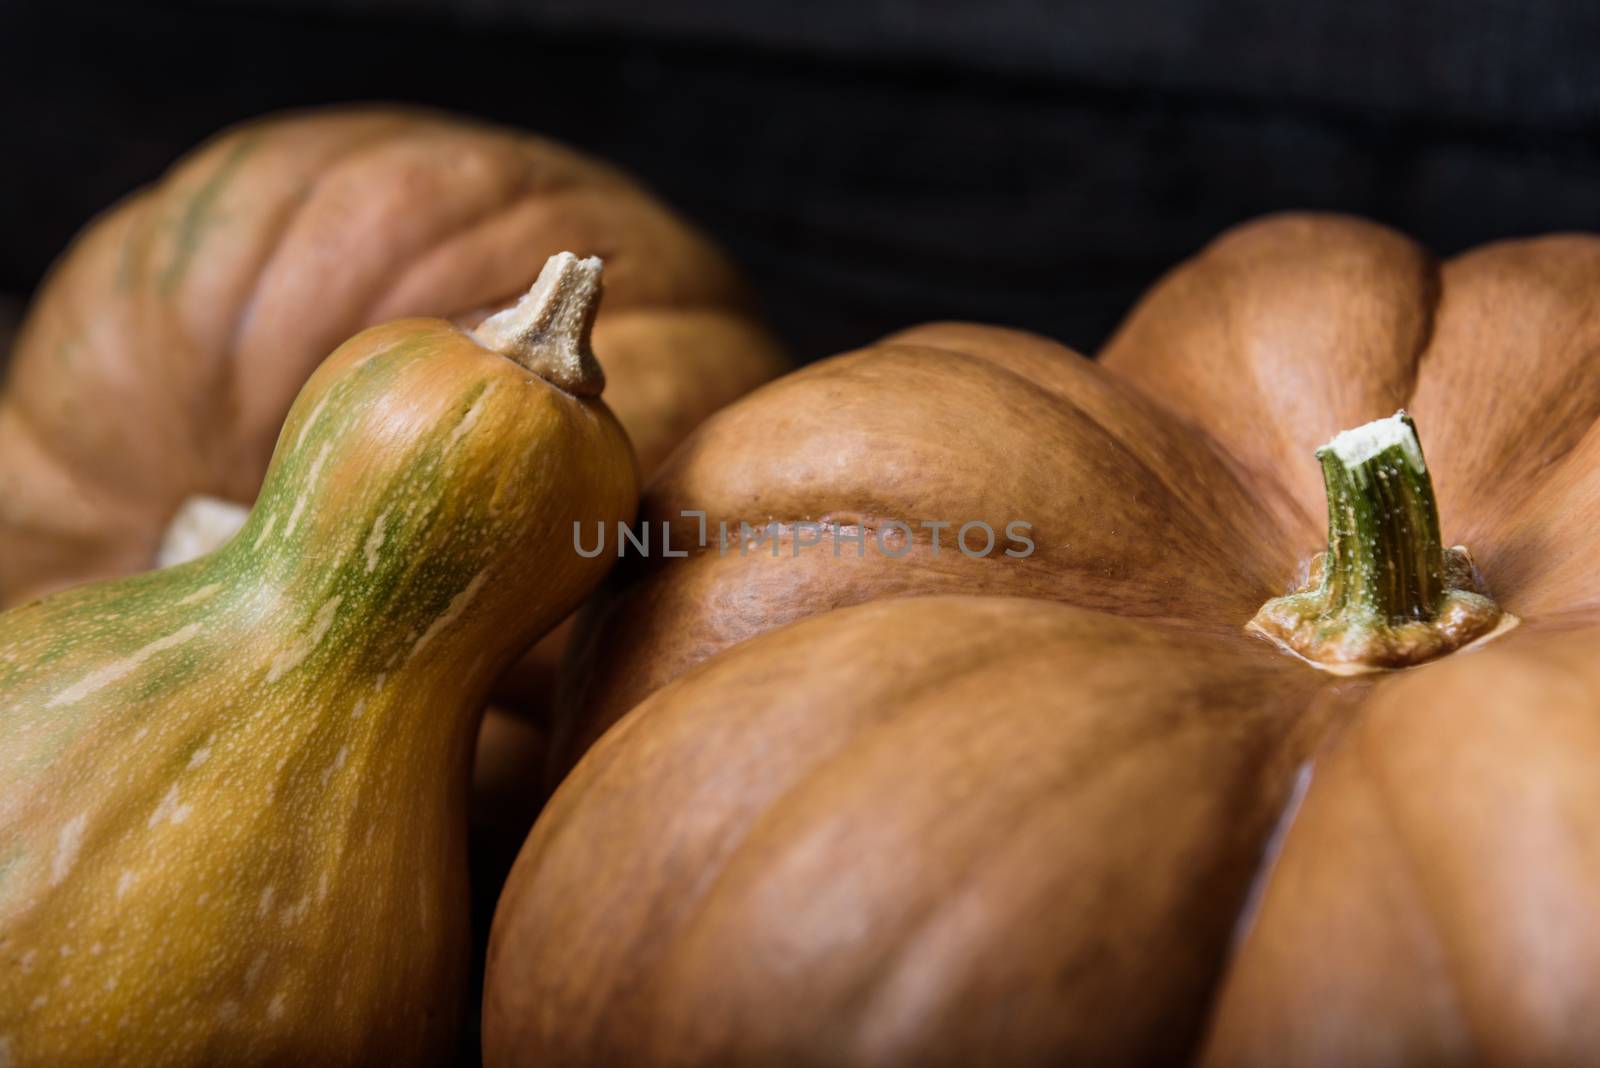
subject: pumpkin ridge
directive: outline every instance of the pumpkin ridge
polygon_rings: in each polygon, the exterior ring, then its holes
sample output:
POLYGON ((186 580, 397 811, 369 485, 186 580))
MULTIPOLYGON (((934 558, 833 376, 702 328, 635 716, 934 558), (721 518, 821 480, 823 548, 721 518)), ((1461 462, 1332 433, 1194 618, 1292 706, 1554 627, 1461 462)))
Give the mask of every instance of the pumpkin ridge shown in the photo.
MULTIPOLYGON (((114 292, 125 293, 135 285, 135 231, 145 223, 150 211, 150 203, 157 198, 156 182, 154 182, 131 192, 115 205, 104 212, 102 217, 109 216, 120 210, 128 210, 130 219, 125 225, 127 231, 118 245, 116 265, 112 273, 114 292)), ((80 235, 72 240, 68 253, 63 254, 57 264, 52 266, 40 288, 49 284, 57 266, 64 267, 72 246, 78 243, 80 235)))
MULTIPOLYGON (((828 522, 833 513, 801 518, 770 515, 764 520, 756 520, 753 513, 707 518, 707 541, 702 546, 697 539, 681 543, 671 542, 674 558, 681 549, 692 557, 707 555, 719 547, 714 539, 719 531, 712 526, 713 522, 727 523, 728 540, 719 555, 731 554, 744 543, 739 542, 741 524, 750 528, 757 538, 752 544, 764 544, 773 537, 772 528, 776 526, 776 538, 779 544, 795 535, 802 523, 836 531, 845 527, 859 527, 864 536, 876 535, 897 521, 897 517, 875 515, 869 510, 837 509, 847 514, 832 524, 828 522)), ((912 550, 933 546, 931 534, 924 536, 922 527, 912 527, 907 546, 907 552, 896 558, 909 559, 912 550)), ((773 549, 755 548, 738 555, 773 555, 773 549)), ((952 541, 941 540, 941 551, 958 552, 952 545, 952 541)), ((993 559, 1001 553, 1001 546, 997 535, 995 549, 986 558, 993 559)), ((836 555, 857 555, 853 549, 842 549, 836 555)), ((776 555, 780 559, 788 555, 780 550, 776 555)), ((821 550, 822 542, 815 547, 821 550)), ((697 522, 692 528, 698 530, 697 522)))
MULTIPOLYGON (((1209 1021, 1222 985, 1223 979, 1252 930, 1287 837, 1297 819, 1315 773, 1316 755, 1315 750, 1297 765, 1293 786, 1288 790, 1276 817, 1271 821, 1271 831, 1265 838, 1233 924, 1218 981, 1212 985, 1211 997, 1204 1015, 1209 1021)), ((1328 744, 1334 732, 1328 731, 1318 741, 1320 746, 1328 744)))
MULTIPOLYGON (((1546 536, 1524 526, 1498 539, 1497 554, 1500 558, 1496 578, 1509 605, 1541 580, 1556 581, 1558 604, 1553 607, 1547 606, 1529 613, 1528 622, 1543 625, 1553 623, 1565 616, 1587 621, 1600 611, 1600 590, 1577 588, 1559 581, 1561 568, 1580 560, 1585 551, 1580 547, 1568 547, 1563 551, 1547 544, 1546 536), (1529 548, 1526 539, 1532 538, 1533 547, 1529 548)), ((1586 489, 1579 471, 1568 469, 1591 453, 1600 454, 1600 418, 1596 419, 1581 438, 1556 461, 1552 461, 1537 490, 1522 500, 1524 506, 1579 514, 1586 489), (1541 499, 1549 497, 1560 503, 1546 506, 1541 499)))
MULTIPOLYGON (((741 826, 735 834, 721 834, 713 858, 702 858, 686 886, 663 910, 654 910, 652 925, 656 937, 648 958, 652 968, 671 961, 693 931, 685 926, 715 893, 740 855, 763 846, 754 840, 764 825, 776 820, 785 800, 805 791, 807 785, 828 774, 830 764, 845 750, 851 747, 858 732, 852 730, 847 737, 838 737, 828 751, 809 761, 805 769, 768 800, 754 820, 741 826)), ((620 771, 612 755, 628 750, 627 736, 645 729, 650 710, 635 707, 598 740, 569 778, 555 792, 548 808, 550 816, 539 821, 540 828, 552 828, 542 834, 536 829, 519 857, 518 867, 534 866, 540 857, 563 847, 567 828, 562 818, 584 782, 604 779, 620 771)), ((938 670, 918 679, 917 692, 935 692, 943 681, 961 674, 979 660, 979 650, 1016 652, 997 639, 973 645, 967 665, 958 668, 955 657, 942 661, 938 670)), ((645 985, 645 967, 638 968, 636 979, 619 984, 608 996, 598 1015, 603 1017, 607 1008, 636 996, 655 996, 645 985)), ((690 686, 696 676, 721 674, 714 658, 696 665, 662 690, 675 690, 690 686)), ((909 700, 875 712, 888 714, 889 720, 916 714, 909 700)), ((868 731, 883 725, 883 721, 874 721, 868 731)))
POLYGON ((400 139, 405 129, 398 125, 388 125, 356 140, 332 155, 290 200, 279 208, 272 226, 272 236, 264 247, 256 265, 248 272, 255 284, 249 286, 248 295, 235 316, 223 349, 229 369, 229 381, 226 388, 229 397, 237 391, 237 381, 234 373, 241 341, 256 308, 260 291, 259 282, 276 259, 295 222, 330 175, 352 157, 376 145, 400 139))
MULTIPOLYGON (((962 891, 984 877, 980 873, 988 869, 995 854, 1004 853, 1014 836, 1022 836, 1030 822, 1047 822, 1054 813, 1030 810, 1028 799, 1019 799, 1012 820, 1002 822, 1005 830, 976 844, 967 856, 966 873, 957 887, 946 891, 945 897, 927 899, 914 922, 900 926, 893 951, 864 983, 863 994, 885 994, 885 975, 897 973, 908 964, 904 959, 920 942, 928 930, 950 911, 964 904, 962 891)), ((1059 769, 1058 777, 1039 787, 1049 795, 1049 804, 1064 804, 1113 772, 1125 768, 1136 758, 1142 757, 1152 745, 1169 742, 1186 730, 1199 731, 1206 729, 1193 723, 1163 734, 1161 728, 1167 724, 1150 724, 1142 734, 1129 738, 1086 768, 1059 769), (1074 770, 1087 773, 1074 776, 1074 770)), ((1190 1061, 1199 1049, 1204 1036, 1206 1012, 1197 1013, 1184 1046, 1184 1061, 1190 1061)), ((1215 978, 1207 986, 1214 990, 1227 965, 1228 947, 1225 939, 1217 953, 1209 954, 1214 964, 1209 970, 1215 978)), ((857 1023, 875 1014, 880 1008, 871 997, 858 998, 857 1023)), ((1240 894, 1241 909, 1247 894, 1240 894)))
MULTIPOLYGON (((1222 317, 1225 324, 1224 333, 1228 347, 1240 353, 1248 348, 1242 344, 1242 337, 1233 302, 1229 301, 1224 306, 1222 317)), ((1273 484, 1278 491, 1278 497, 1292 498, 1290 487, 1281 481, 1282 472, 1251 463, 1248 467, 1254 480, 1273 484)), ((1260 377, 1261 369, 1252 363, 1248 364, 1249 376, 1249 387, 1258 407, 1269 409, 1270 396, 1264 388, 1260 377)), ((1275 422, 1272 428, 1272 437, 1282 443, 1283 426, 1275 422)), ((1225 270, 1225 276, 1234 275, 1235 271, 1225 270)))
MULTIPOLYGON (((1600 428, 1600 401, 1587 414, 1588 419, 1586 429, 1572 437, 1546 460, 1530 479, 1519 480, 1509 488, 1512 495, 1507 502, 1508 507, 1523 505, 1543 491, 1560 473, 1565 463, 1585 446, 1600 428)), ((1585 367, 1574 366, 1564 378, 1571 386, 1561 391, 1565 396, 1582 396, 1583 387, 1594 380, 1585 367)), ((1600 364, 1600 359, 1591 359, 1591 363, 1600 364)), ((1600 347, 1594 351, 1600 357, 1600 347)))
POLYGON ((1414 401, 1421 381, 1424 365, 1433 352, 1438 329, 1440 308, 1445 297, 1445 265, 1437 257, 1429 254, 1425 261, 1427 272, 1424 300, 1419 309, 1422 313, 1420 330, 1409 354, 1410 381, 1403 394, 1404 402, 1399 407, 1409 410, 1414 401))
MULTIPOLYGON (((940 321, 900 331, 867 348, 856 351, 874 354, 894 349, 936 351, 950 357, 974 362, 1020 380, 1082 413, 1083 409, 1075 397, 1056 383, 1035 377, 976 348, 964 348, 954 344, 920 339, 920 333, 947 328, 983 327, 959 321, 940 321)), ((1094 361, 1069 347, 1028 331, 999 328, 1020 335, 1029 340, 1055 345, 1065 357, 1058 362, 1066 367, 1074 361, 1093 366, 1094 361)))
MULTIPOLYGON (((1195 523, 1204 513, 1201 503, 1193 500, 1158 467, 1128 443, 1119 432, 1105 425, 1100 417, 1069 392, 1032 378, 1013 368, 970 351, 918 342, 915 347, 944 352, 1000 371, 1028 384, 1100 431, 1104 440, 1141 469, 1174 505, 1180 506, 1188 525, 1187 539, 1200 545, 1199 555, 1217 559, 1227 559, 1229 547, 1216 541, 1217 530, 1208 523, 1195 523)), ((1247 472, 1218 440, 1201 427, 1170 412, 1154 398, 1144 393, 1136 384, 1102 373, 1101 378, 1117 397, 1138 409, 1140 415, 1155 423, 1163 417, 1182 426, 1194 443, 1205 447, 1213 460, 1247 493, 1254 478, 1240 478, 1241 471, 1247 472)), ((1099 372, 1099 364, 1063 346, 1065 351, 1099 372)), ((890 348, 886 345, 867 350, 874 353, 890 348)), ((1298 506, 1284 493, 1285 500, 1299 512, 1298 506)), ((1279 535, 1288 536, 1290 532, 1279 527, 1279 535)), ((1265 583, 1269 576, 1257 576, 1265 583)))
POLYGON ((1476 1014, 1466 1012, 1466 994, 1457 978, 1463 971, 1456 939, 1448 937, 1438 904, 1442 897, 1416 861, 1415 851, 1409 844, 1411 837, 1403 825, 1394 800, 1392 785, 1382 772, 1380 764, 1372 760, 1368 751, 1371 741, 1358 733, 1356 742, 1359 761, 1378 813, 1389 830, 1392 853, 1409 876, 1408 881, 1414 889, 1421 910, 1428 920, 1433 941, 1446 964, 1437 978, 1443 982, 1458 1022, 1466 1033, 1470 1047, 1476 1052, 1487 1048, 1474 1028, 1476 1014))
POLYGON ((1432 346, 1413 396, 1416 413, 1447 433, 1438 487, 1464 530, 1485 543, 1485 562, 1493 579, 1494 543, 1518 536, 1516 518, 1554 473, 1553 457, 1578 445, 1588 422, 1600 418, 1600 404, 1589 386, 1600 373, 1600 332, 1594 328, 1600 305, 1600 237, 1555 234, 1493 241, 1464 251, 1445 261, 1439 337, 1432 346))
MULTIPOLYGON (((120 245, 115 280, 116 291, 122 295, 144 288, 148 256, 157 232, 156 224, 163 202, 155 182, 128 199, 134 209, 120 245)), ((114 205, 107 213, 113 215, 119 208, 114 205)))
MULTIPOLYGON (((13 400, 15 393, 11 379, 17 368, 14 360, 5 367, 6 375, 0 379, 0 405, 8 408, 15 414, 18 426, 25 429, 37 448, 39 455, 49 458, 68 480, 81 485, 85 473, 77 458, 68 452, 64 443, 47 433, 41 421, 45 415, 28 402, 26 393, 21 404, 13 400)), ((122 480, 109 478, 102 469, 90 467, 89 484, 95 489, 104 491, 114 499, 129 500, 137 495, 138 489, 122 480)), ((83 337, 82 318, 77 309, 75 292, 68 290, 58 313, 63 324, 62 331, 68 337, 83 337)))
MULTIPOLYGON (((406 130, 397 124, 386 124, 334 152, 306 184, 278 211, 279 219, 272 224, 272 235, 254 265, 246 272, 252 281, 229 328, 226 341, 219 349, 216 390, 236 407, 240 341, 257 306, 260 279, 276 257, 284 239, 320 184, 335 168, 374 145, 400 138, 406 130)), ((149 258, 157 229, 156 222, 166 205, 158 195, 160 188, 189 162, 192 157, 181 160, 153 182, 109 210, 116 211, 142 202, 119 253, 119 289, 134 289, 146 274, 144 261, 149 258)), ((253 150, 270 145, 271 120, 252 120, 216 133, 197 153, 237 136, 253 150)), ((222 452, 208 447, 199 451, 213 460, 206 466, 214 477, 193 491, 227 497, 226 480, 215 475, 216 464, 225 466, 233 461, 222 452)), ((97 485, 127 500, 141 495, 136 488, 92 465, 88 468, 97 485)), ((215 441, 235 421, 229 409, 214 411, 199 437, 208 444, 215 441)), ((190 335, 182 317, 175 317, 175 327, 190 346, 203 349, 190 335)), ((230 162, 237 165, 243 156, 236 145, 217 170, 230 162)), ((68 308, 77 293, 67 290, 68 308)), ((175 286, 163 283, 163 294, 175 286)), ((203 185, 217 180, 214 173, 203 185)))
MULTIPOLYGON (((248 297, 239 310, 223 351, 226 363, 232 368, 237 368, 241 343, 257 305, 261 291, 261 282, 279 257, 284 243, 320 191, 354 161, 358 161, 369 151, 404 140, 409 131, 397 122, 380 126, 345 146, 322 161, 312 176, 279 211, 279 217, 272 226, 273 234, 257 262, 247 273, 251 279, 248 297)), ((383 298, 380 292, 353 318, 357 329, 369 322, 371 309, 383 298)), ((394 280, 380 277, 378 289, 394 280)), ((237 388, 236 380, 229 391, 231 395, 237 388)), ((262 120, 264 126, 271 120, 262 120)))
POLYGON ((218 200, 244 159, 259 148, 264 134, 257 132, 240 138, 212 173, 189 195, 176 213, 177 218, 167 224, 176 230, 171 260, 157 275, 157 291, 164 296, 169 296, 194 259, 218 200))
POLYGON ((1317 524, 1274 472, 1248 461, 1229 448, 1225 441, 1194 419, 1175 409, 1167 407, 1159 398, 1143 390, 1138 382, 1119 379, 1120 383, 1129 387, 1144 401, 1155 405, 1163 418, 1187 431, 1195 441, 1203 442, 1219 466, 1227 470, 1234 481, 1247 490, 1258 490, 1257 496, 1270 498, 1271 503, 1262 513, 1274 517, 1273 521, 1286 536, 1292 537, 1294 532, 1276 518, 1281 511, 1297 524, 1314 530, 1317 524))
MULTIPOLYGON (((1079 418, 1085 426, 1094 428, 1100 440, 1144 473, 1152 485, 1157 487, 1185 520, 1183 539, 1200 547, 1199 554, 1218 560, 1229 559, 1229 546, 1216 542, 1217 531, 1202 521, 1202 509, 1171 482, 1163 471, 1125 441, 1120 433, 1103 422, 1099 415, 1070 394, 1031 377, 1014 368, 966 350, 922 343, 908 344, 902 342, 876 346, 813 364, 811 368, 853 369, 906 353, 939 352, 956 361, 999 373, 1008 380, 1020 383, 1055 406, 1079 418)), ((1138 391, 1126 392, 1119 381, 1115 386, 1120 397, 1141 408, 1140 414, 1155 420, 1159 412, 1143 408, 1150 400, 1138 391)), ((1196 442, 1210 447, 1213 443, 1209 435, 1197 430, 1192 434, 1196 442)), ((1226 451, 1218 449, 1216 459, 1221 460, 1226 451)), ((1267 582, 1268 576, 1256 576, 1262 583, 1267 582)), ((1093 366, 1092 362, 1073 353, 1079 359, 1093 366)), ((826 377, 826 373, 819 370, 816 377, 826 377)), ((1240 490, 1248 490, 1248 485, 1240 484, 1240 490)), ((867 508, 859 510, 870 512, 880 509, 867 508)), ((1289 532, 1279 529, 1281 536, 1289 532)))
MULTIPOLYGON (((16 414, 16 425, 25 430, 28 436, 34 443, 39 454, 53 462, 70 481, 77 481, 79 474, 69 462, 71 458, 66 453, 61 443, 54 440, 44 432, 38 421, 39 417, 28 405, 12 405, 11 410, 16 414)), ((103 485, 97 478, 93 484, 99 487, 103 485)), ((107 484, 104 488, 113 489, 113 485, 107 484)), ((126 489, 125 485, 114 488, 126 489)))
MULTIPOLYGON (((525 187, 511 190, 506 200, 492 204, 455 227, 439 235, 425 247, 410 252, 407 257, 408 265, 394 277, 384 279, 383 283, 365 304, 356 322, 370 322, 379 306, 397 290, 402 288, 410 272, 425 268, 430 258, 455 243, 497 223, 507 215, 531 201, 542 201, 546 196, 558 194, 530 193, 525 187)), ((438 317, 450 320, 475 310, 476 306, 441 313, 438 317)), ((510 295, 508 303, 512 303, 526 291, 526 287, 510 295)))

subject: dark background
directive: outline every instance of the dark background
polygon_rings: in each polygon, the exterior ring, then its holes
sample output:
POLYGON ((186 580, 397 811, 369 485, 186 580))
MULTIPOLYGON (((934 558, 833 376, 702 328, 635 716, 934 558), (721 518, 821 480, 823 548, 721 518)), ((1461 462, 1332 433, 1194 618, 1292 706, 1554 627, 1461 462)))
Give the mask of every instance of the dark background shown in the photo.
POLYGON ((1444 254, 1499 237, 1561 229, 1600 229, 1600 4, 1593 1, 1443 0, 1048 2, 1044 0, 685 0, 649 3, 642 0, 240 0, 211 4, 10 3, 0 8, 0 75, 3 79, 0 290, 14 309, 80 224, 220 126, 278 107, 385 98, 434 104, 515 123, 564 139, 625 164, 717 237, 745 264, 779 329, 805 358, 853 346, 918 319, 963 317, 1025 326, 1094 349, 1145 285, 1224 226, 1284 207, 1355 211, 1405 229, 1444 254))

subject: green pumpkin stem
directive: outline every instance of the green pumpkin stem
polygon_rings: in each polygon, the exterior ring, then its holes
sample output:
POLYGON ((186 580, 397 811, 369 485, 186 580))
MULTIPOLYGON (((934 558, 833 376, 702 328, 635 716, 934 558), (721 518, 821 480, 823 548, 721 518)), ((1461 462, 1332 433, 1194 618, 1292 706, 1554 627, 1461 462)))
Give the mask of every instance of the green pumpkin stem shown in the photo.
POLYGON ((1403 412, 1342 432, 1316 452, 1324 476, 1328 513, 1328 549, 1312 562, 1308 582, 1294 593, 1265 603, 1249 626, 1318 666, 1343 673, 1409 665, 1454 650, 1512 621, 1489 597, 1465 547, 1444 548, 1432 483, 1411 416, 1403 412))
POLYGON ((1432 484, 1410 416, 1404 412, 1340 434, 1316 452, 1323 469, 1328 509, 1328 564, 1325 581, 1329 609, 1348 614, 1368 614, 1380 621, 1430 620, 1436 617, 1444 591, 1444 556, 1432 484))
POLYGON ((514 361, 567 392, 577 396, 600 396, 605 386, 604 373, 590 346, 590 336, 602 289, 602 262, 597 256, 581 259, 569 251, 550 257, 531 289, 512 307, 486 318, 472 334, 486 347, 514 361))

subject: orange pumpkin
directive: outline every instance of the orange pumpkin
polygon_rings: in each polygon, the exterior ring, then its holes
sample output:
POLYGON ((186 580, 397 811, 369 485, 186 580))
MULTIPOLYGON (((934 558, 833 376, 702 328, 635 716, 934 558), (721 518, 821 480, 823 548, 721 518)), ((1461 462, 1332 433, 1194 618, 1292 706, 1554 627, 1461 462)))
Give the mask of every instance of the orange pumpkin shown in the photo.
POLYGON ((289 405, 321 358, 343 339, 374 323, 415 315, 442 316, 470 326, 528 289, 548 256, 564 249, 605 259, 607 295, 593 335, 609 372, 608 400, 629 433, 646 472, 705 415, 777 372, 780 354, 749 306, 739 280, 720 253, 623 173, 542 138, 418 110, 370 107, 328 109, 260 120, 222 133, 87 228, 47 278, 20 331, 0 403, 0 605, 13 604, 61 587, 149 568, 169 522, 188 498, 204 494, 247 506, 254 498, 289 405))
POLYGON ((1562 236, 1489 246, 1440 265, 1403 236, 1355 219, 1285 216, 1234 230, 1158 284, 1093 364, 1051 341, 1013 331, 949 324, 921 327, 790 375, 712 417, 648 485, 643 516, 691 542, 704 510, 713 541, 690 557, 638 563, 587 624, 588 686, 560 721, 568 760, 600 738, 553 797, 518 860, 494 921, 484 1025, 489 1064, 1152 1064, 1591 1063, 1599 1046, 1600 794, 1600 570, 1592 566, 1600 517, 1600 240, 1562 236), (956 524, 1028 522, 1032 553, 953 552, 956 524), (744 539, 719 552, 716 523, 775 529, 776 556, 744 539), (1446 611, 1486 588, 1498 606, 1467 628, 1446 611), (873 542, 835 553, 806 522, 873 542), (940 554, 924 521, 948 521, 940 554))

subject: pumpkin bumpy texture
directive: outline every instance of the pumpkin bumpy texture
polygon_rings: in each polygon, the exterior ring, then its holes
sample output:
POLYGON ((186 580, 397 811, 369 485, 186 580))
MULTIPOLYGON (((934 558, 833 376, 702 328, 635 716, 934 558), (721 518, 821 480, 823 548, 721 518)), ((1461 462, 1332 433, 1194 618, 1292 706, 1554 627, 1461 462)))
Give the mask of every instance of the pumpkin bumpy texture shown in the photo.
POLYGON ((483 1026, 489 1064, 1045 1065, 1058 1063, 1296 1065, 1597 1063, 1600 1049, 1600 777, 1600 567, 1600 239, 1560 236, 1495 244, 1440 263, 1399 233, 1349 218, 1287 215, 1228 232, 1150 291, 1094 363, 1037 335, 965 324, 926 325, 794 373, 709 419, 648 484, 642 514, 692 543, 698 508, 714 523, 784 524, 780 554, 705 551, 622 573, 583 624, 589 680, 558 720, 562 764, 573 766, 521 853, 495 920, 483 1026), (1406 408, 1416 419, 1433 479, 1444 545, 1468 545, 1490 593, 1523 624, 1490 643, 1406 670, 1342 678, 1315 669, 1243 630, 1264 602, 1293 590, 1327 537, 1318 447, 1339 432, 1406 408), (797 522, 825 520, 850 530, 923 520, 1032 522, 1033 555, 970 559, 917 529, 903 555, 791 549, 797 522))

